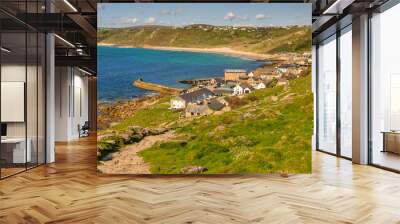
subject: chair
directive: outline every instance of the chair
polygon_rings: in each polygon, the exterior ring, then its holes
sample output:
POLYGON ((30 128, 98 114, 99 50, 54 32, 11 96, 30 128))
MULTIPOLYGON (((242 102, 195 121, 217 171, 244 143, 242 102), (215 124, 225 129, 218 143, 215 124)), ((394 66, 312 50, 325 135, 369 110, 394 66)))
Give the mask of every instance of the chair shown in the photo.
POLYGON ((81 128, 79 124, 78 126, 79 136, 79 138, 84 137, 85 137, 89 136, 89 132, 90 126, 89 121, 85 121, 84 126, 83 124, 81 128))

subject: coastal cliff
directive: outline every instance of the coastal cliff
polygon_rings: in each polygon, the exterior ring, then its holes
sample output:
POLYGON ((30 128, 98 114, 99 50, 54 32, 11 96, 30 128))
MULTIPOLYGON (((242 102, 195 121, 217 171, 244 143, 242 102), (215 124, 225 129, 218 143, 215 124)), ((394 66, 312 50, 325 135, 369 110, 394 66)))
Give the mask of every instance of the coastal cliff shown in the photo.
POLYGON ((143 89, 157 92, 161 94, 171 95, 175 94, 179 94, 182 90, 183 89, 173 88, 157 84, 145 82, 141 80, 136 80, 133 82, 133 86, 143 89))

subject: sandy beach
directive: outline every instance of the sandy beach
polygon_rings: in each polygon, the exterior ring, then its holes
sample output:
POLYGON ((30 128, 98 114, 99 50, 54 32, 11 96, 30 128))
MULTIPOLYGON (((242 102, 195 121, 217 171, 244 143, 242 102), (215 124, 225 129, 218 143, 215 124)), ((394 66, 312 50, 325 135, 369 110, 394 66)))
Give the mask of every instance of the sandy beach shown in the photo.
POLYGON ((233 56, 241 57, 254 60, 260 60, 264 61, 279 60, 276 55, 273 55, 256 53, 240 51, 225 47, 217 48, 190 48, 176 47, 172 47, 154 46, 146 45, 139 47, 127 45, 122 45, 107 43, 98 43, 98 46, 110 46, 124 48, 142 48, 160 50, 177 51, 198 52, 212 53, 223 54, 233 56))

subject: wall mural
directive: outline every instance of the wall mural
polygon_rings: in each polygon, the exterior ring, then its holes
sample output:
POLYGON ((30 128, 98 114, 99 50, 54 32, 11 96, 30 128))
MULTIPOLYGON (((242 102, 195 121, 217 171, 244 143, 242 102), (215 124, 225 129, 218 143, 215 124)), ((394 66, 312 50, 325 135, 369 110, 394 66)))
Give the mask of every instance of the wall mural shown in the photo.
POLYGON ((313 130, 313 96, 311 88, 311 4, 252 4, 248 3, 232 4, 193 3, 189 4, 138 3, 105 3, 98 6, 98 172, 112 174, 174 174, 311 173, 311 142, 313 130))

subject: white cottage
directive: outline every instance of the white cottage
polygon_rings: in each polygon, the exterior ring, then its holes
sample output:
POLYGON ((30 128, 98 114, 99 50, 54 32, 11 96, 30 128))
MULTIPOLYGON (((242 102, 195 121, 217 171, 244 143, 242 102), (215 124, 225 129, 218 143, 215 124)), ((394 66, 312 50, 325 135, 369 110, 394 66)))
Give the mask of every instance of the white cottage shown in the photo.
POLYGON ((244 91, 243 87, 241 87, 238 83, 233 89, 233 95, 242 95, 244 91))
POLYGON ((254 76, 253 72, 250 72, 248 75, 249 78, 253 78, 254 76))
POLYGON ((254 85, 254 89, 262 89, 266 88, 266 86, 263 82, 259 82, 261 83, 258 83, 254 85))
POLYGON ((171 98, 170 104, 170 108, 173 109, 181 109, 185 108, 186 105, 185 100, 180 97, 176 97, 172 99, 171 98))

